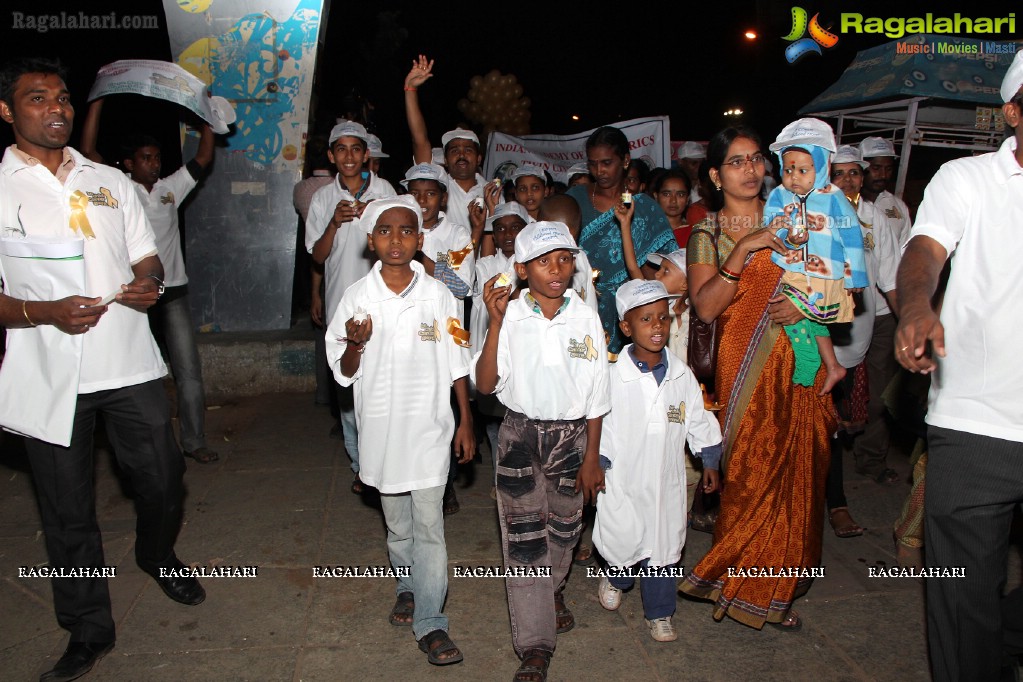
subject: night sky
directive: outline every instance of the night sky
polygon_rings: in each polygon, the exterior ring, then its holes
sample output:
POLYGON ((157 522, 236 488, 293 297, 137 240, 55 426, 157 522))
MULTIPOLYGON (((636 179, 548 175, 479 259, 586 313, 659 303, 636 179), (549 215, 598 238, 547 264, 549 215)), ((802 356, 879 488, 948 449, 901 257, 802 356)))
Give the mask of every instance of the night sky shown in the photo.
MULTIPOLYGON (((334 2, 330 9, 316 88, 318 102, 313 130, 328 131, 347 94, 356 89, 374 105, 371 128, 375 128, 391 158, 383 173, 392 178, 401 176, 412 151, 403 112, 402 82, 413 57, 421 52, 436 60, 435 77, 419 92, 432 139, 438 145, 441 133, 464 120, 455 103, 467 94, 469 78, 494 70, 515 74, 532 102, 532 133, 570 133, 618 120, 649 115, 670 115, 672 139, 706 139, 727 123, 724 110, 741 106, 744 120, 770 141, 782 126, 796 117, 796 111, 838 78, 858 50, 887 42, 886 37, 842 35, 837 46, 792 65, 785 61, 783 36, 790 30, 792 1, 616 3, 612 11, 580 2, 509 3, 483 2, 334 2), (747 28, 760 34, 754 42, 742 37, 747 28)), ((0 31, 6 54, 59 55, 72 69, 69 85, 79 116, 84 116, 86 94, 99 66, 124 58, 171 59, 162 4, 153 0, 64 3, 12 0, 0 12, 0 31), (63 11, 110 12, 158 15, 161 29, 151 31, 13 31, 11 12, 42 13, 63 11)), ((112 155, 117 135, 143 129, 165 141, 165 160, 174 164, 176 106, 122 95, 113 99, 104 112, 100 149, 112 155)), ((811 15, 820 12, 822 26, 837 27, 840 11, 857 11, 869 16, 902 16, 959 11, 968 16, 1000 16, 1019 9, 1019 3, 799 2, 811 15)), ((9 127, 2 127, 0 143, 10 144, 9 127)), ((1016 19, 1023 28, 1023 11, 1016 19)))

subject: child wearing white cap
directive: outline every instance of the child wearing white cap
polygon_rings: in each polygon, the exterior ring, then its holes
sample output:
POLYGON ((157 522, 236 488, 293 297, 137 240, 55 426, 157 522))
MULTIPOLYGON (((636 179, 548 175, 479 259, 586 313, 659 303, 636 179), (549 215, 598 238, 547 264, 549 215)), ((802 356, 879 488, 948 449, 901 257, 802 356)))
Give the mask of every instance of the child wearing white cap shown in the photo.
POLYGON ((670 620, 675 610, 677 577, 672 570, 679 561, 686 534, 687 489, 685 476, 686 444, 704 460, 703 489, 708 494, 718 489, 722 434, 716 418, 704 408, 702 389, 684 361, 666 348, 670 320, 669 305, 680 296, 668 292, 659 280, 629 280, 616 291, 616 304, 622 332, 632 338, 610 370, 611 411, 603 420, 600 447, 601 464, 605 471, 605 489, 598 497, 593 542, 610 567, 626 574, 601 577, 597 596, 604 609, 617 610, 624 590, 631 589, 639 572, 644 615, 653 640, 664 642, 677 639, 670 620))
POLYGON ((361 474, 365 483, 378 489, 387 529, 387 543, 391 566, 410 570, 398 579, 397 598, 389 619, 393 625, 411 625, 419 646, 434 666, 461 662, 462 654, 447 635, 448 619, 442 612, 447 590, 447 562, 442 505, 452 440, 462 463, 473 459, 475 444, 468 394, 468 335, 461 330, 459 304, 444 285, 427 275, 415 257, 422 245, 422 213, 416 201, 406 196, 373 202, 365 211, 363 241, 379 259, 370 273, 346 290, 326 334, 328 360, 338 383, 354 388, 361 457, 361 474), (461 418, 457 431, 449 400, 453 388, 461 418))
MULTIPOLYGON (((369 273, 373 260, 366 248, 365 232, 361 225, 361 217, 366 208, 375 200, 397 196, 393 187, 374 173, 362 169, 369 155, 367 130, 360 123, 342 120, 331 130, 328 140, 328 158, 338 171, 333 181, 315 192, 310 203, 305 235, 305 244, 314 261, 324 267, 324 324, 328 326, 345 290, 354 283, 369 273)), ((353 492, 361 492, 357 427, 350 389, 339 389, 338 394, 340 417, 346 451, 351 460, 355 479, 352 485, 353 492)))
POLYGON ((473 286, 475 270, 475 259, 472 238, 468 226, 457 224, 451 221, 441 209, 447 198, 446 174, 441 167, 428 163, 414 165, 407 171, 402 184, 419 204, 423 212, 423 228, 425 233, 422 249, 424 267, 427 273, 445 284, 456 298, 463 299, 468 296, 473 286))
POLYGON ((472 371, 480 394, 495 393, 508 410, 498 436, 497 500, 505 566, 520 575, 506 579, 514 649, 522 661, 517 674, 545 678, 559 633, 569 631, 576 623, 561 594, 572 560, 572 551, 580 536, 583 499, 592 500, 604 484, 599 458, 601 420, 609 408, 607 353, 599 317, 579 301, 570 285, 578 247, 563 223, 541 221, 527 225, 515 239, 515 272, 530 285, 517 299, 509 300, 510 290, 493 277, 485 284, 483 297, 490 319, 482 349, 473 359, 472 371))
POLYGON ((515 200, 524 207, 533 220, 537 220, 541 203, 550 192, 547 186, 547 177, 543 169, 536 166, 527 164, 518 167, 511 176, 515 194, 515 200))
MULTIPOLYGON (((807 118, 788 124, 768 148, 777 153, 782 169, 782 186, 772 191, 764 210, 764 224, 783 224, 773 238, 788 250, 786 254, 772 253, 772 261, 784 270, 780 292, 806 316, 801 321, 784 327, 795 353, 794 384, 813 387, 822 361, 827 373, 820 395, 827 394, 847 373, 837 360, 826 324, 852 321, 854 305, 851 294, 869 286, 862 238, 856 213, 842 191, 830 182, 830 159, 836 149, 833 132, 827 124, 817 119, 807 118)), ((721 268, 720 277, 736 284, 740 275, 721 268)))

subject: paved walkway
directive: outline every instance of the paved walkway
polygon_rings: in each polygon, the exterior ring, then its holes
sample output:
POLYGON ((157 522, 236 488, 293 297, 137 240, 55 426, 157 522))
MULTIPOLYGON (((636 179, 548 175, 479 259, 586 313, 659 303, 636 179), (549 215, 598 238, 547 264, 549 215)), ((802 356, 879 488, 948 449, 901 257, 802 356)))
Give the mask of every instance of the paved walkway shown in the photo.
MULTIPOLYGON (((209 598, 197 608, 173 604, 132 562, 134 511, 104 450, 97 458, 97 504, 109 565, 118 567, 110 586, 119 638, 116 647, 92 672, 87 680, 370 680, 406 677, 427 680, 509 680, 516 669, 502 579, 451 579, 447 609, 453 637, 465 654, 464 663, 444 668, 430 667, 407 629, 390 626, 386 618, 393 601, 393 581, 385 578, 313 578, 314 565, 384 566, 387 562, 382 515, 372 504, 348 492, 352 476, 340 441, 327 438, 331 418, 306 395, 276 394, 225 404, 207 412, 210 441, 222 456, 216 465, 189 464, 185 521, 176 550, 184 562, 207 566, 258 566, 257 578, 204 579, 209 598)), ((638 592, 627 593, 619 612, 605 612, 596 600, 597 579, 575 569, 565 592, 578 626, 560 638, 550 680, 928 680, 922 583, 911 579, 868 578, 868 566, 894 565, 890 528, 910 487, 902 483, 885 488, 853 474, 847 460, 847 494, 858 522, 870 528, 861 538, 838 540, 826 525, 823 562, 826 574, 796 606, 805 623, 800 633, 767 628, 762 633, 728 620, 714 623, 710 603, 680 600, 674 620, 680 640, 657 644, 646 634, 638 592)), ((53 665, 66 644, 66 633, 55 625, 48 579, 18 577, 18 568, 46 562, 34 495, 19 441, 6 434, 0 438, 0 673, 3 680, 34 680, 53 665)), ((446 521, 450 566, 500 566, 501 558, 495 503, 489 497, 492 469, 487 457, 469 486, 459 490, 462 510, 446 521)), ((684 563, 692 566, 709 548, 710 535, 691 531, 684 563)), ((905 478, 909 463, 898 454, 890 464, 905 478)))

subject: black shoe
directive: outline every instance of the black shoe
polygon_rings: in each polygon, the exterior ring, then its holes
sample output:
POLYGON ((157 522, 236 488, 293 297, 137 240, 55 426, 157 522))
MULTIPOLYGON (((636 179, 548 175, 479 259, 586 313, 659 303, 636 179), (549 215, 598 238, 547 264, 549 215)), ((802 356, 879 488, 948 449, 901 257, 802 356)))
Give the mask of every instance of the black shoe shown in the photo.
POLYGON ((108 642, 70 642, 54 668, 40 676, 40 682, 65 682, 76 679, 88 673, 99 660, 114 647, 114 641, 108 642))
MULTIPOLYGON (((206 596, 206 592, 197 579, 188 575, 169 575, 162 577, 158 574, 153 576, 156 582, 169 598, 181 604, 193 606, 202 603, 206 596)), ((165 570, 177 572, 183 570, 187 571, 191 569, 180 564, 176 566, 168 567, 165 570)))

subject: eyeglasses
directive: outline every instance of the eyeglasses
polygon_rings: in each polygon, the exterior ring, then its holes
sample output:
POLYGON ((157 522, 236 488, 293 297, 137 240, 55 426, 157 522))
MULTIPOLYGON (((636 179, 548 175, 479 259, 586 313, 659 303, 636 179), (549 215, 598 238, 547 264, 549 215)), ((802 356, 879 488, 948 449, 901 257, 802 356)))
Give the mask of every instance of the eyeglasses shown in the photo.
POLYGON ((722 165, 737 170, 743 169, 747 164, 751 164, 756 167, 764 165, 766 160, 764 155, 759 152, 751 155, 747 154, 745 157, 739 156, 734 157, 725 161, 722 165))

